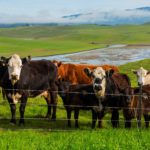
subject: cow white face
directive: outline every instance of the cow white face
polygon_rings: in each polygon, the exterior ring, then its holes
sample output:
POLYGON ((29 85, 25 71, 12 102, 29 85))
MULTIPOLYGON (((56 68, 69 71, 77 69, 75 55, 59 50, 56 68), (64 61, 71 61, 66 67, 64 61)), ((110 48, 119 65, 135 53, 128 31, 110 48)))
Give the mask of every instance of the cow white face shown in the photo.
POLYGON ((20 75, 22 66, 22 61, 20 57, 16 54, 13 54, 15 55, 11 55, 13 56, 9 59, 8 64, 9 80, 10 79, 13 85, 20 79, 20 75))
POLYGON ((145 81, 147 74, 148 76, 148 71, 146 70, 142 67, 141 68, 135 71, 132 72, 135 74, 136 74, 138 83, 138 85, 145 85, 146 83, 145 84, 146 79, 145 81))
POLYGON ((92 82, 93 80, 93 88, 95 92, 95 94, 99 97, 104 97, 105 95, 106 81, 106 75, 105 70, 101 67, 99 67, 97 68, 92 71, 88 68, 84 68, 86 69, 84 70, 87 75, 93 79, 92 82))

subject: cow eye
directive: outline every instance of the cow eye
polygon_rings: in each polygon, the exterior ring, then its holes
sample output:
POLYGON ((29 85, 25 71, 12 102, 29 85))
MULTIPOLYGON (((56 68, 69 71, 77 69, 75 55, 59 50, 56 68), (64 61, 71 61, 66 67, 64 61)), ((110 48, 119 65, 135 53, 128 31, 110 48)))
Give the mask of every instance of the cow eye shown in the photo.
POLYGON ((91 77, 94 78, 95 78, 95 76, 92 72, 91 77))

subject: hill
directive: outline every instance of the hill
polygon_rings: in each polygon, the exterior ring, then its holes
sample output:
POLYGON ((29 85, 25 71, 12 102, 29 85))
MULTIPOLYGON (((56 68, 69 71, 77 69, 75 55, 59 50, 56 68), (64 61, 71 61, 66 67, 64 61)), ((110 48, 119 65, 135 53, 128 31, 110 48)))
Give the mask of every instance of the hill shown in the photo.
POLYGON ((22 56, 32 55, 33 56, 40 56, 58 54, 70 53, 79 51, 88 50, 92 49, 105 47, 112 44, 150 44, 150 34, 149 30, 150 26, 148 23, 144 25, 130 25, 110 26, 88 25, 65 26, 32 26, 26 27, 4 28, 0 28, 0 51, 1 55, 8 56, 14 53, 18 53, 22 56))

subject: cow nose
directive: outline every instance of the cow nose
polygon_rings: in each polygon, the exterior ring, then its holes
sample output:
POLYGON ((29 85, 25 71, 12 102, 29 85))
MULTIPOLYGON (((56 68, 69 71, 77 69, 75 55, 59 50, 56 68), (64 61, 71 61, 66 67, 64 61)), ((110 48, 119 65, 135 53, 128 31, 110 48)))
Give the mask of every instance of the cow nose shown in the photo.
POLYGON ((12 80, 17 80, 18 79, 18 75, 16 75, 12 74, 11 77, 12 80))
POLYGON ((143 86, 141 85, 143 84, 138 82, 138 86, 143 86))
POLYGON ((95 83, 100 84, 101 83, 101 79, 100 78, 96 78, 95 81, 95 83))
POLYGON ((97 92, 98 91, 102 90, 102 89, 101 85, 95 85, 94 88, 97 92))

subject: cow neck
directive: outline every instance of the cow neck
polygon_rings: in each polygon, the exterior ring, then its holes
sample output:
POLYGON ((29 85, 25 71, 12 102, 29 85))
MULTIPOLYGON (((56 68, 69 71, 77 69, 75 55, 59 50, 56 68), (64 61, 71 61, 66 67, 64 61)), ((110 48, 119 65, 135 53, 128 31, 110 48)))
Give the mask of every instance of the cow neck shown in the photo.
POLYGON ((14 96, 15 95, 14 84, 12 84, 12 95, 14 96))
POLYGON ((67 78, 71 75, 68 75, 69 71, 69 69, 70 64, 68 65, 69 64, 64 64, 67 66, 65 67, 64 65, 64 73, 63 71, 64 75, 64 79, 67 80, 65 79, 69 80, 69 78, 67 78))
POLYGON ((115 92, 116 85, 114 81, 111 77, 107 77, 106 80, 106 87, 105 94, 109 96, 112 94, 116 93, 115 92))

